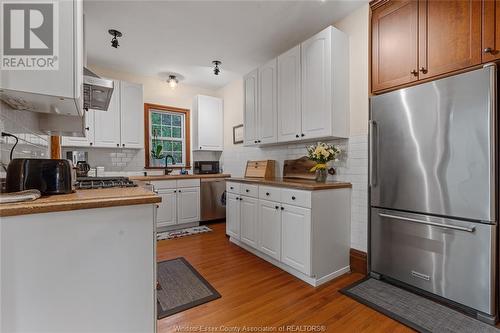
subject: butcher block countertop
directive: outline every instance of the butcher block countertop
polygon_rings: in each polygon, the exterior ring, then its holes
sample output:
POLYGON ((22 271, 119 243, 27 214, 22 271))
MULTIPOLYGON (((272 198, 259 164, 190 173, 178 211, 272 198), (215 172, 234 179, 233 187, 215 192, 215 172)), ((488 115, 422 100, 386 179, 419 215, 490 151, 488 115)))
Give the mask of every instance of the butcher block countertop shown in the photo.
POLYGON ((313 180, 296 179, 288 178, 274 178, 270 179, 258 178, 231 178, 230 181, 234 182, 254 184, 257 185, 264 185, 282 187, 299 189, 306 190, 323 190, 330 189, 351 188, 353 184, 345 182, 328 181, 324 183, 320 183, 313 180))
POLYGON ((139 176, 134 176, 128 178, 135 181, 149 181, 168 180, 191 179, 217 178, 227 178, 231 177, 230 174, 216 173, 218 174, 200 174, 178 175, 161 175, 139 176))
POLYGON ((4 204, 0 204, 0 217, 4 217, 31 214, 54 212, 69 211, 82 209, 101 208, 120 206, 147 204, 152 204, 161 202, 161 198, 154 193, 142 187, 115 188, 76 190, 74 193, 48 196, 44 196, 34 201, 23 202, 4 204))

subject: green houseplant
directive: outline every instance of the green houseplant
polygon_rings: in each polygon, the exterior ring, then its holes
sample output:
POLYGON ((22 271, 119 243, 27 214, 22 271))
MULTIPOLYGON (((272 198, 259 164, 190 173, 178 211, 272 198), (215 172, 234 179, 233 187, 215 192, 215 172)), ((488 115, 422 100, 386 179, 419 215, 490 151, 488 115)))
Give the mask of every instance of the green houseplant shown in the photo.
POLYGON ((165 155, 163 152, 163 145, 162 145, 160 140, 157 139, 157 132, 155 129, 153 132, 153 136, 151 154, 151 162, 152 166, 157 167, 161 167, 165 157, 165 155))

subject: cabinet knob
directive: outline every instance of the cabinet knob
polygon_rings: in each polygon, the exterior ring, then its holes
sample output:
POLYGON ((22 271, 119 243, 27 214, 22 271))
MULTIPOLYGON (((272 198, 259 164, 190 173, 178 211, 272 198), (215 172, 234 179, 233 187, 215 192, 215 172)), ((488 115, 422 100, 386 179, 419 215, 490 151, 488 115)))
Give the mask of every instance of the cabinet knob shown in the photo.
POLYGON ((178 191, 175 190, 172 192, 176 193, 178 191))
POLYGON ((269 196, 271 194, 268 192, 266 192, 266 196, 269 196))
POLYGON ((421 73, 422 72, 424 74, 428 73, 427 72, 427 69, 424 67, 422 67, 419 69, 421 73))
POLYGON ((119 147, 119 144, 117 142, 116 146, 119 147))
POLYGON ((279 206, 275 206, 275 209, 278 210, 279 208, 279 206))
POLYGON ((240 197, 239 200, 242 201, 244 200, 240 197))
POLYGON ((257 140, 254 140, 254 143, 257 143, 257 140))
POLYGON ((90 146, 94 145, 92 144, 94 143, 90 142, 90 146))
POLYGON ((248 193, 249 191, 249 189, 246 189, 245 192, 248 193))
POLYGON ((183 191, 179 190, 177 191, 180 193, 183 191))
POLYGON ((85 127, 85 130, 89 131, 91 129, 88 127, 89 126, 85 127))
POLYGON ((297 135, 294 137, 299 138, 299 134, 295 134, 297 135))
POLYGON ((294 196, 292 196, 292 200, 295 200, 297 198, 294 196))
POLYGON ((200 149, 201 151, 202 147, 201 145, 199 149, 200 149))
POLYGON ((284 207, 281 207, 281 210, 284 210, 284 207))
POLYGON ((415 76, 418 76, 418 71, 414 69, 414 71, 413 69, 410 73, 415 76))
POLYGON ((122 144, 123 147, 125 147, 125 144, 122 144))
POLYGON ((483 50, 484 52, 485 53, 493 53, 493 49, 491 47, 487 47, 483 50))
POLYGON ((304 137, 306 135, 303 133, 302 132, 301 137, 304 137))
POLYGON ((159 208, 160 207, 157 203, 156 206, 156 208, 159 208))
POLYGON ((235 189, 233 188, 235 187, 230 187, 231 190, 235 189))

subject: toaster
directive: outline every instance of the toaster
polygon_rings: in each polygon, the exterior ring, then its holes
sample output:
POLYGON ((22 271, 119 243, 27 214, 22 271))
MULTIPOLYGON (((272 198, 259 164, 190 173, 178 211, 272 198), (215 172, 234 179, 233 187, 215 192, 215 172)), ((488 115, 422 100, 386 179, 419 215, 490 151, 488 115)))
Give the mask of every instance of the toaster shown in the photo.
POLYGON ((16 192, 31 189, 36 189, 40 191, 42 195, 63 194, 73 193, 73 187, 72 164, 70 160, 56 159, 30 159, 18 158, 11 161, 8 165, 6 179, 6 192, 16 192))

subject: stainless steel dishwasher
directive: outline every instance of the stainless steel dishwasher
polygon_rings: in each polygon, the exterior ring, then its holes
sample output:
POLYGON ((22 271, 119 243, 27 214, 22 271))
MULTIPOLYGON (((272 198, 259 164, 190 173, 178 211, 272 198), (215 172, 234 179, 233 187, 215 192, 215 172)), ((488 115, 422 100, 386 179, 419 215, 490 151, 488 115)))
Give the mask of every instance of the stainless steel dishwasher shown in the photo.
POLYGON ((219 219, 224 219, 226 216, 226 201, 225 184, 226 182, 224 178, 203 178, 200 180, 201 184, 201 221, 207 221, 219 219))

